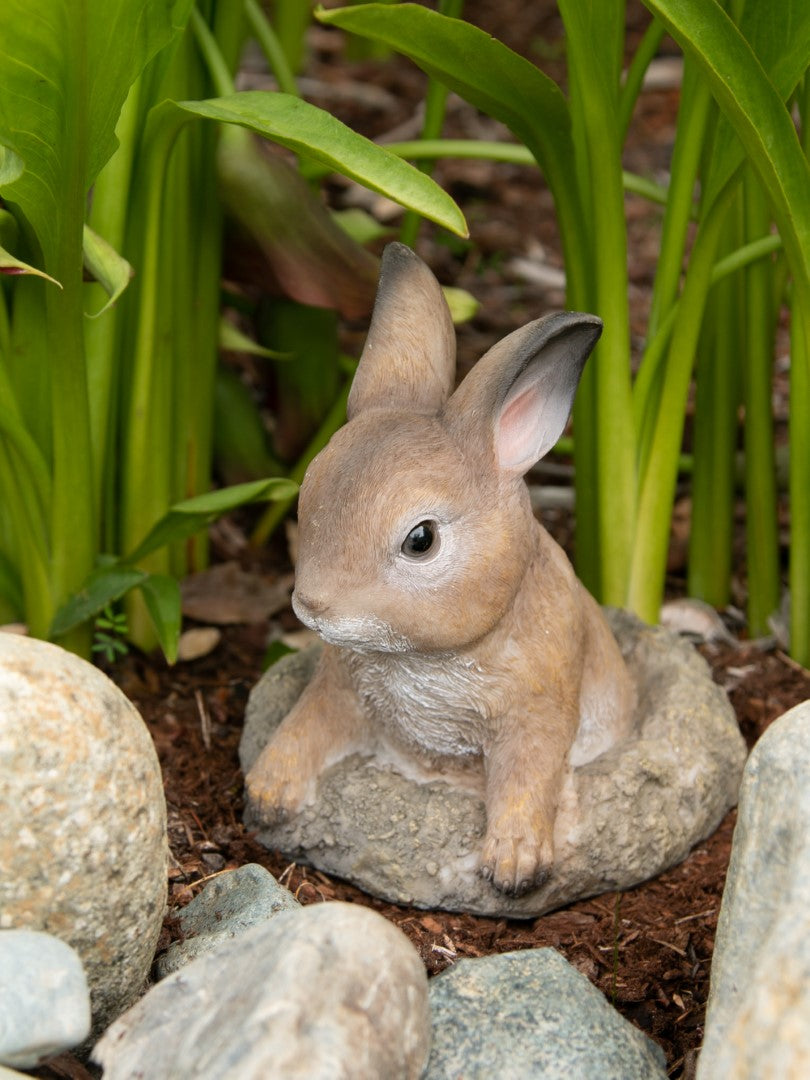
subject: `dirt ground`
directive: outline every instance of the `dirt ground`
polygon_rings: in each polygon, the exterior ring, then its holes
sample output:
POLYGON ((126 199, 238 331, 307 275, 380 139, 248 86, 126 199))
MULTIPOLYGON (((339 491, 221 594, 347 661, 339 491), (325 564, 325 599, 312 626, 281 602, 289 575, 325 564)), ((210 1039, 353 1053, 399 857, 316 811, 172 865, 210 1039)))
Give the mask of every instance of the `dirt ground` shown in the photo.
MULTIPOLYGON (((590 899, 527 923, 411 909, 374 901, 355 888, 261 848, 242 826, 243 795, 237 750, 247 696, 260 675, 269 632, 295 629, 295 619, 288 607, 262 623, 224 628, 221 644, 207 657, 168 669, 161 659, 131 654, 110 672, 141 711, 155 739, 165 779, 172 861, 169 876, 171 910, 160 947, 178 933, 173 913, 197 894, 211 876, 251 861, 263 864, 306 904, 338 899, 370 905, 400 926, 418 949, 431 975, 460 958, 551 945, 589 977, 625 1016, 664 1047, 671 1077, 691 1077, 701 1042, 715 929, 734 827, 735 812, 679 866, 635 889, 590 899)), ((561 264, 550 198, 533 168, 467 162, 444 164, 435 174, 465 208, 472 231, 471 244, 455 243, 424 229, 418 248, 443 281, 467 288, 482 301, 481 312, 459 335, 462 369, 469 366, 497 337, 563 302, 555 271, 561 264), (530 259, 542 272, 527 277, 515 259, 530 259)), ((415 108, 424 88, 423 76, 408 64, 394 59, 345 65, 334 33, 314 30, 306 96, 375 138, 394 131, 416 135, 415 108)), ((810 695, 810 674, 797 667, 776 646, 739 641, 700 647, 717 680, 728 692, 750 746, 776 717, 810 695)), ((562 28, 551 4, 523 4, 513 0, 468 0, 465 15, 561 79, 562 28)), ((645 90, 629 137, 626 166, 654 179, 665 178, 678 100, 677 74, 660 88, 645 90)), ((632 330, 640 342, 657 249, 658 213, 629 195, 632 330)), ((247 569, 276 580, 289 572, 286 545, 277 538, 263 554, 250 553, 245 540, 250 522, 241 518, 214 532, 214 552, 218 558, 235 558, 247 569)), ((492 134, 493 124, 451 97, 447 132, 461 136, 492 134)), ((688 528, 688 494, 680 504, 687 524, 674 530, 669 594, 684 594, 682 539, 688 528)), ((89 1075, 71 1055, 63 1055, 38 1075, 81 1077, 89 1075)), ((543 518, 570 551, 571 517, 565 510, 543 518)), ((633 41, 647 22, 642 9, 629 5, 633 41)), ((744 597, 744 552, 741 545, 735 600, 744 597)), ((336 183, 331 194, 338 205, 351 196, 344 185, 336 183)))

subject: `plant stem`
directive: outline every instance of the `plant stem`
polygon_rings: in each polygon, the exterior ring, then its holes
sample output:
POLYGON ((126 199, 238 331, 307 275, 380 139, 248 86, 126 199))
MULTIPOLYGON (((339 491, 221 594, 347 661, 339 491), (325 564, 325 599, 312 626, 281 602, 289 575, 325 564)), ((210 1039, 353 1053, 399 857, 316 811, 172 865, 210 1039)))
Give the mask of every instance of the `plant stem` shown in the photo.
POLYGON ((619 102, 619 126, 622 144, 624 143, 637 99, 642 87, 644 77, 651 61, 655 56, 665 32, 664 26, 653 16, 633 57, 621 90, 619 102))
MULTIPOLYGON (((745 473, 749 634, 759 636, 768 632, 768 619, 780 606, 780 589, 776 473, 772 400, 773 350, 776 315, 771 284, 772 264, 757 261, 745 271, 745 301, 742 309, 745 321, 744 348, 739 352, 743 360, 745 420, 745 473)), ((745 222, 748 235, 764 232, 770 225, 769 205, 758 179, 749 168, 743 182, 745 222)))
POLYGON ((711 274, 727 208, 734 193, 734 184, 729 184, 708 219, 702 224, 695 241, 664 371, 660 402, 655 419, 648 460, 640 476, 639 508, 628 593, 629 607, 649 622, 657 621, 663 591, 672 505, 674 496, 686 401, 711 274))
POLYGON ((688 57, 684 62, 684 75, 665 211, 662 226, 661 246, 657 266, 648 325, 648 341, 654 337, 664 316, 676 300, 682 269, 688 228, 693 208, 693 196, 698 170, 705 145, 705 134, 713 106, 710 92, 704 80, 700 79, 692 61, 688 57))
POLYGON ((301 95, 293 72, 279 38, 256 0, 244 0, 244 7, 248 22, 266 58, 281 91, 297 97, 301 95))
MULTIPOLYGON (((704 318, 698 348, 694 429, 694 457, 688 579, 688 593, 718 607, 727 606, 730 597, 735 484, 734 469, 739 394, 736 375, 742 344, 736 314, 740 309, 742 289, 739 279, 731 276, 716 286, 704 318)), ((738 198, 737 213, 729 215, 724 238, 725 246, 737 247, 742 231, 741 205, 738 198)))
MULTIPOLYGON (((82 239, 86 195, 85 176, 89 147, 86 104, 87 84, 87 45, 83 35, 84 18, 66 19, 67 34, 72 38, 69 55, 81 58, 67 83, 64 119, 70 152, 66 158, 60 227, 52 264, 46 268, 64 287, 46 290, 46 304, 51 355, 51 420, 53 435, 53 479, 50 528, 51 546, 51 601, 54 610, 68 596, 79 589, 93 567, 96 548, 96 510, 93 494, 93 461, 83 332, 82 239)), ((90 644, 89 629, 79 629, 63 644, 87 656, 90 644)))
POLYGON ((791 654, 803 667, 810 668, 810 296, 796 282, 792 315, 791 336, 790 480, 791 526, 790 570, 789 574, 791 609, 791 654))
MULTIPOLYGON (((437 159, 443 157, 459 159, 486 160, 517 165, 537 166, 537 162, 533 153, 524 145, 506 142, 470 139, 451 139, 435 138, 431 139, 381 143, 386 149, 400 157, 412 160, 437 159)), ((666 204, 668 192, 663 186, 647 178, 628 171, 622 171, 622 179, 625 190, 639 195, 655 203, 666 204)))
MULTIPOLYGON (((436 79, 430 78, 425 98, 423 125, 421 135, 422 140, 431 140, 439 137, 444 123, 448 88, 436 79)), ((422 218, 416 211, 407 211, 403 218, 399 236, 399 241, 413 248, 416 241, 422 218)), ((463 0, 440 0, 438 12, 450 18, 460 18, 463 8, 463 0)), ((417 166, 424 172, 430 174, 433 170, 433 163, 429 160, 417 166)))
MULTIPOLYGON (((85 319, 84 335, 88 372, 88 388, 94 461, 94 495, 102 512, 101 526, 107 550, 114 550, 115 524, 109 509, 111 502, 103 494, 114 490, 114 474, 117 455, 113 440, 113 431, 120 401, 123 378, 118 347, 119 308, 115 306, 96 319, 85 319)), ((120 253, 125 243, 127 218, 130 207, 130 190, 140 131, 140 93, 142 82, 141 78, 131 87, 116 126, 118 148, 94 182, 89 224, 120 253)), ((103 289, 98 285, 88 288, 88 304, 102 303, 103 289)))
POLYGON ((621 134, 618 123, 618 72, 620 64, 624 5, 616 2, 601 17, 586 11, 584 5, 567 0, 559 5, 567 31, 571 93, 577 107, 572 110, 580 168, 579 172, 592 235, 588 248, 598 256, 594 259, 592 308, 604 319, 605 329, 592 362, 593 372, 580 391, 580 395, 595 393, 596 448, 595 452, 600 600, 621 605, 625 600, 636 515, 635 441, 630 380, 629 323, 626 232, 621 160, 621 134), (614 57, 593 51, 595 35, 618 41, 614 57))

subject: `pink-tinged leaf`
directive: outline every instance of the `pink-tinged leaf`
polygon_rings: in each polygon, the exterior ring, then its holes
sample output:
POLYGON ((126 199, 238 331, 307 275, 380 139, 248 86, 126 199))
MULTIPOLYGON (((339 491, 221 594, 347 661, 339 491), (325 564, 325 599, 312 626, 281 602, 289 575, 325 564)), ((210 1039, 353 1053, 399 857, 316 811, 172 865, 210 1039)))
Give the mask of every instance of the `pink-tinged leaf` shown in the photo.
POLYGON ((302 304, 339 310, 347 319, 368 315, 373 305, 378 271, 378 260, 355 242, 333 222, 326 208, 292 166, 279 156, 266 152, 250 135, 239 129, 223 129, 218 165, 221 194, 228 213, 259 248, 267 265, 262 268, 280 293, 302 304))

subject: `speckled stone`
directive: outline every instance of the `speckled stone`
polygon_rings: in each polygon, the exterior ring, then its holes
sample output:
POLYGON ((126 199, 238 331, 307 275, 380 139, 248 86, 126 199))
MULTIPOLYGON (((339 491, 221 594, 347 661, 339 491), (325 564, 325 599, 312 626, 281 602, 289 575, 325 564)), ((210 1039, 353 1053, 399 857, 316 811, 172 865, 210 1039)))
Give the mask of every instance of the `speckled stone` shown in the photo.
MULTIPOLYGON (((264 845, 351 881, 371 894, 397 903, 499 916, 532 917, 586 896, 630 887, 681 861, 695 844, 711 834, 736 800, 746 749, 726 693, 713 682, 708 666, 692 645, 662 628, 647 626, 625 612, 607 613, 639 691, 634 734, 593 761, 568 773, 555 828, 555 867, 547 884, 519 898, 506 897, 479 876, 479 854, 486 824, 482 793, 453 786, 438 776, 420 780, 412 769, 406 776, 393 761, 355 755, 336 763, 320 780, 315 801, 285 823, 268 823, 249 801, 245 819, 264 845)), ((311 676, 317 653, 313 651, 285 658, 268 671, 251 694, 239 753, 246 773, 311 676)))
POLYGON ((432 1019, 432 1049, 424 1080, 492 1080, 525 1080, 529 1077, 548 1080, 664 1080, 666 1075, 664 1051, 625 1019, 608 1003, 600 991, 553 949, 543 948, 459 961, 431 980, 429 993, 432 1019))
POLYGON ((697 1075, 702 1080, 736 1077, 802 1080, 810 1076, 810 699, 774 721, 754 747, 745 769, 730 862, 717 928, 703 1048, 699 1058, 697 1075))
POLYGON ((117 687, 98 669, 56 646, 30 638, 0 633, 0 850, 0 929, 23 928, 47 931, 73 946, 83 961, 91 992, 94 1029, 98 1030, 129 1005, 144 989, 161 925, 166 901, 166 815, 161 774, 152 740, 139 714, 117 687))
POLYGON ((158 975, 162 978, 193 960, 212 951, 224 942, 268 920, 284 910, 298 909, 300 905, 289 891, 278 883, 270 872, 258 864, 246 864, 239 868, 216 877, 185 907, 179 911, 179 922, 184 938, 174 942, 158 961, 157 967, 158 975))
POLYGON ((90 1031, 90 1002, 86 976, 79 956, 70 946, 52 935, 30 930, 0 930, 0 1064, 32 1069, 44 1058, 75 1047, 86 1039, 90 1031))
POLYGON ((104 1080, 198 1080, 202 1077, 248 1080, 282 1077, 286 1080, 380 1080, 384 1078, 415 1080, 422 1076, 431 1041, 426 974, 418 954, 403 933, 377 913, 358 905, 330 902, 282 912, 166 977, 107 1031, 93 1052, 93 1059, 104 1067, 104 1080))

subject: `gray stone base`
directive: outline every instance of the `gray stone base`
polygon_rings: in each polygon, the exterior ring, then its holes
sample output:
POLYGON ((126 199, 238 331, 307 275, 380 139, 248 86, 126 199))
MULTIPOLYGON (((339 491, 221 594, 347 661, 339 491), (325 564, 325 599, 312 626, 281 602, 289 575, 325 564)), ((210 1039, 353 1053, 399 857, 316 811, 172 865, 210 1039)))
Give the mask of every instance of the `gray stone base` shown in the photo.
MULTIPOLYGON (((450 785, 446 780, 405 775, 395 763, 355 755, 339 762, 322 776, 315 802, 283 825, 267 825, 248 803, 245 821, 264 845, 352 882, 373 895, 401 904, 494 916, 533 917, 580 898, 637 884, 682 860, 696 843, 710 835, 736 800, 746 751, 735 717, 724 691, 713 682, 707 665, 692 646, 661 628, 647 626, 626 613, 612 612, 608 615, 638 688, 635 734, 597 759, 572 771, 567 779, 555 830, 556 863, 552 877, 541 887, 519 898, 506 897, 479 876, 479 851, 486 824, 482 792, 450 785)), ((265 675, 251 695, 239 754, 246 772, 310 678, 318 652, 314 651, 285 658, 265 675)))

